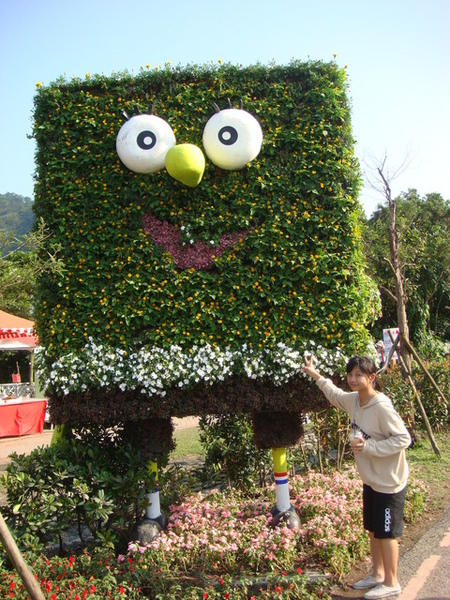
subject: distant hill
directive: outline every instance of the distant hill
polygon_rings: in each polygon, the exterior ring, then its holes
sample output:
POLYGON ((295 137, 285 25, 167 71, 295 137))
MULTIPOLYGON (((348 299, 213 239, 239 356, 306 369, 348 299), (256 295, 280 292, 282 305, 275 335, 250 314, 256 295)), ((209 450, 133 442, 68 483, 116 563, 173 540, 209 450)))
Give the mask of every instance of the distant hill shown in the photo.
POLYGON ((30 232, 34 222, 34 214, 32 210, 33 201, 28 197, 24 197, 14 193, 8 193, 4 194, 0 194, 0 231, 12 232, 14 236, 19 237, 30 232))

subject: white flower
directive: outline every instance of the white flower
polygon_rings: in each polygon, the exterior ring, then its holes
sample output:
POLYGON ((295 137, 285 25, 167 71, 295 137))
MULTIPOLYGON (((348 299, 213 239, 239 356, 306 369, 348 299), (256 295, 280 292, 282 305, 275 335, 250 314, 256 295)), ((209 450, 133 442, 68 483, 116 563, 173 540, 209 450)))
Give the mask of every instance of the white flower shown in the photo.
POLYGON ((89 338, 85 347, 76 355, 71 353, 60 358, 47 368, 45 361, 45 351, 36 354, 36 366, 42 380, 59 393, 68 393, 68 391, 85 391, 94 386, 106 388, 118 387, 121 391, 139 389, 147 396, 164 396, 168 388, 174 386, 185 389, 196 382, 205 381, 211 385, 237 373, 245 373, 248 378, 253 379, 270 378, 275 384, 280 385, 299 373, 303 375, 302 367, 304 362, 304 357, 314 353, 318 365, 325 373, 330 374, 340 370, 346 361, 339 347, 332 351, 316 345, 312 340, 300 349, 290 347, 283 342, 277 343, 275 350, 271 351, 266 348, 256 352, 245 344, 234 351, 230 347, 218 348, 207 344, 200 346, 196 345, 184 352, 179 345, 172 345, 169 349, 154 346, 134 352, 127 352, 122 348, 114 348, 108 347, 89 338))

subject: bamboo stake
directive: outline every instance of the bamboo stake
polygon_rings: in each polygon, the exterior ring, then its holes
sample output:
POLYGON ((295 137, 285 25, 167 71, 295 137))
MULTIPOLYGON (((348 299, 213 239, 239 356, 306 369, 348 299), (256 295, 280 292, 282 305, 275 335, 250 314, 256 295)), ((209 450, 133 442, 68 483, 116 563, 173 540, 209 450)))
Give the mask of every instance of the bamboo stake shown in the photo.
MULTIPOLYGON (((421 401, 419 392, 416 387, 413 379, 412 374, 405 363, 399 351, 398 353, 399 361, 405 371, 407 375, 408 380, 413 390, 414 394, 414 398, 417 404, 425 425, 432 448, 436 455, 440 458, 441 454, 439 449, 434 438, 434 435, 432 431, 431 426, 424 407, 421 401)), ((391 332, 389 331, 390 338, 394 342, 391 332)), ((396 339, 397 344, 400 338, 400 333, 396 339)))
POLYGON ((402 341, 414 357, 417 362, 429 379, 435 389, 444 402, 448 405, 449 403, 442 392, 434 379, 420 358, 416 351, 411 344, 405 337, 402 333, 401 338, 402 341))
POLYGON ((40 588, 38 583, 34 577, 28 566, 25 562, 3 518, 2 514, 0 512, 0 540, 5 549, 10 560, 21 578, 28 593, 30 594, 31 600, 46 600, 40 588))

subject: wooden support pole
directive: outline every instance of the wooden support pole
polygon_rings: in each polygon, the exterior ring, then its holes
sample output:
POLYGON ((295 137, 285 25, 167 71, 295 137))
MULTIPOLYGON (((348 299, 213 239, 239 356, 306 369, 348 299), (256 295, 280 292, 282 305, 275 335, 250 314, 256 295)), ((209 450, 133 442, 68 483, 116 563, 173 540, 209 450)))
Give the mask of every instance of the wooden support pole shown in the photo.
MULTIPOLYGON (((416 402, 420 412, 425 425, 432 448, 436 455, 440 458, 441 454, 439 449, 434 438, 434 435, 432 431, 431 426, 424 407, 421 401, 419 392, 416 387, 411 372, 408 368, 401 356, 400 352, 398 352, 399 361, 403 368, 407 376, 409 382, 413 390, 414 398, 416 402)), ((396 338, 396 344, 397 346, 401 334, 396 338)), ((389 332, 392 342, 394 342, 392 337, 391 332, 389 332)))
POLYGON ((31 600, 46 600, 38 583, 34 577, 28 566, 25 562, 0 512, 0 539, 4 547, 11 562, 21 578, 28 593, 30 594, 31 600))
POLYGON ((448 405, 449 403, 442 392, 434 379, 420 358, 416 351, 411 344, 405 337, 402 333, 401 335, 401 341, 408 349, 423 371, 427 376, 435 389, 444 402, 448 405))

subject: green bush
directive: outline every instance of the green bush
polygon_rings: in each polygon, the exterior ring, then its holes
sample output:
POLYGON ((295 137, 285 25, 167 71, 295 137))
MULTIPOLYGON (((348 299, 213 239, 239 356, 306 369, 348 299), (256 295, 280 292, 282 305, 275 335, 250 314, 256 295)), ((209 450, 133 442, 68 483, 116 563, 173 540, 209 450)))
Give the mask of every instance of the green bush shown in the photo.
POLYGON ((408 484, 405 502, 404 515, 404 521, 407 523, 412 524, 418 521, 425 512, 427 504, 427 500, 429 495, 429 491, 426 485, 416 478, 411 476, 409 479, 408 484))
MULTIPOLYGON (((446 398, 445 402, 438 393, 427 376, 415 361, 413 363, 413 378, 432 429, 436 431, 441 431, 450 425, 450 356, 425 362, 425 366, 446 398)), ((424 428, 423 419, 415 401, 413 389, 408 382, 402 378, 401 370, 397 368, 382 376, 381 380, 384 392, 390 397, 411 432, 417 431, 424 428)))
POLYGON ((147 503, 146 493, 152 482, 152 478, 141 455, 131 443, 123 441, 119 435, 99 430, 95 432, 82 430, 70 439, 65 439, 56 445, 37 449, 27 456, 14 453, 2 481, 6 488, 8 505, 4 515, 8 523, 15 531, 22 545, 26 550, 40 550, 45 545, 58 543, 62 551, 62 535, 71 527, 76 527, 82 542, 86 543, 86 527, 95 544, 120 548, 128 542, 131 531, 138 519, 143 516, 147 503))
POLYGON ((251 487, 256 481, 261 484, 265 482, 267 471, 270 471, 271 459, 270 452, 266 450, 259 450, 254 441, 253 434, 252 421, 249 416, 241 415, 225 415, 217 417, 204 417, 199 420, 200 439, 205 451, 205 470, 210 478, 215 475, 218 477, 225 476, 229 486, 233 485, 239 488, 251 487))
POLYGON ((348 414, 343 411, 335 409, 334 407, 329 406, 325 409, 312 411, 308 415, 309 424, 305 429, 309 434, 309 442, 306 446, 303 439, 299 447, 291 448, 291 453, 296 464, 301 463, 298 450, 300 450, 304 464, 306 468, 312 467, 323 472, 325 468, 332 467, 340 470, 345 459, 352 455, 348 454, 349 446, 348 440, 349 422, 348 414))
POLYGON ((429 372, 446 398, 446 401, 439 395, 428 377, 420 370, 416 370, 414 377, 417 378, 417 385, 420 390, 422 402, 433 429, 440 431, 446 428, 450 425, 450 357, 448 356, 441 359, 427 361, 426 365, 429 372))
POLYGON ((416 427, 416 409, 413 391, 408 381, 403 378, 400 369, 393 369, 379 378, 383 391, 392 401, 396 409, 399 413, 404 421, 410 432, 414 431, 416 427))
POLYGON ((444 342, 435 334, 431 331, 427 330, 422 330, 417 333, 417 349, 421 357, 426 360, 432 361, 437 360, 439 361, 449 357, 450 353, 450 342, 444 342))

